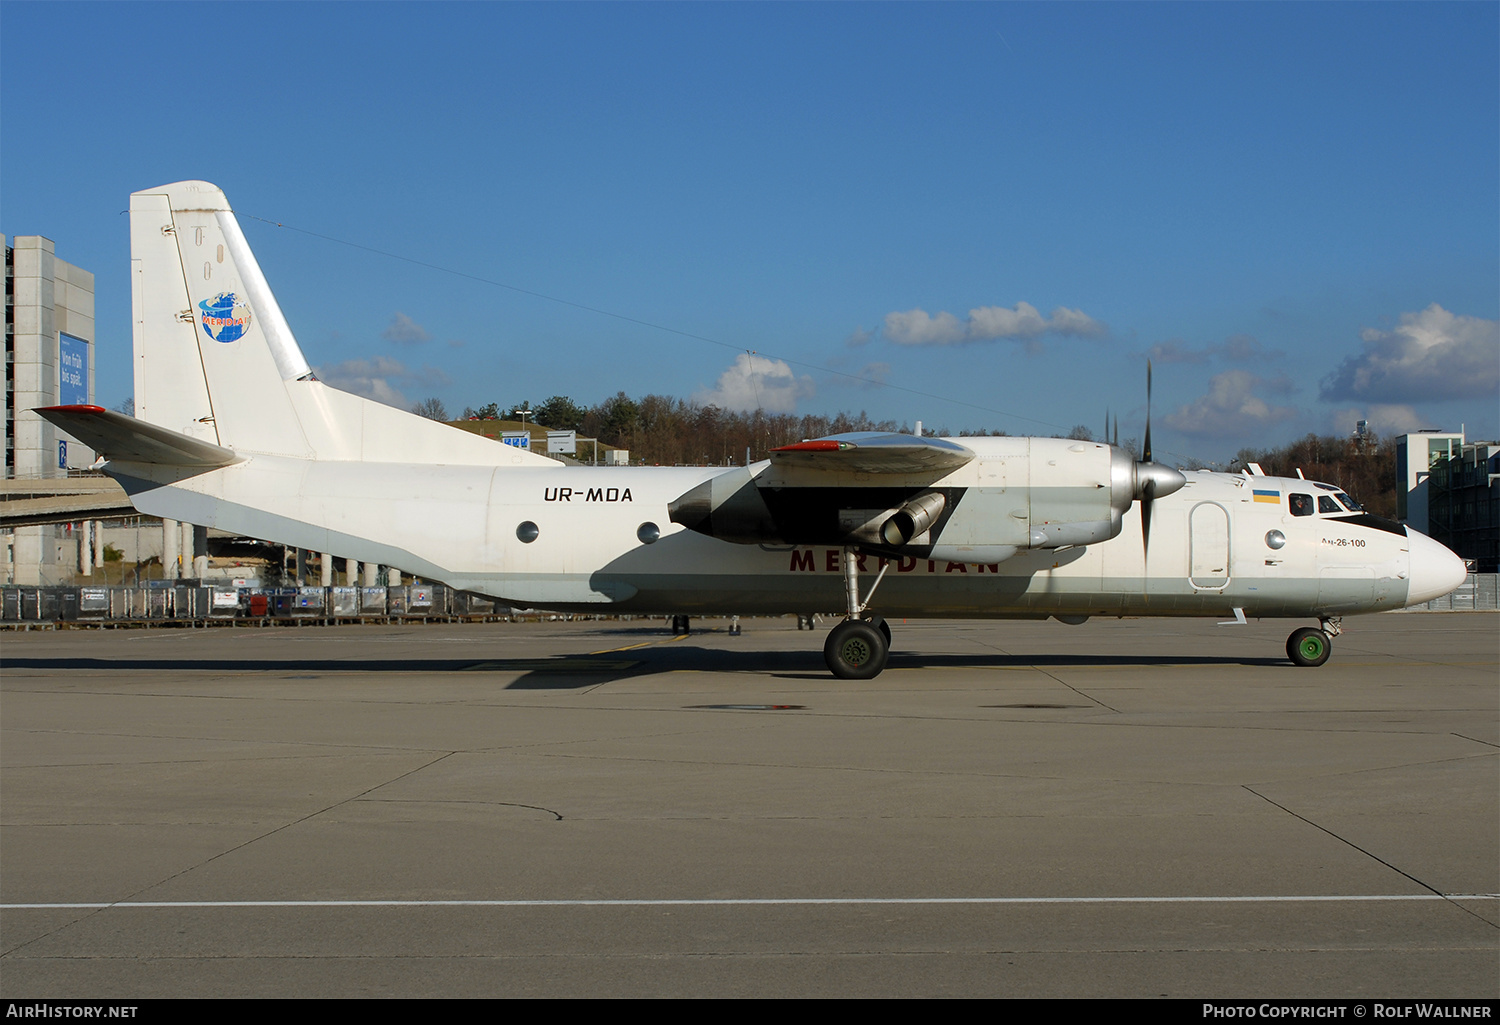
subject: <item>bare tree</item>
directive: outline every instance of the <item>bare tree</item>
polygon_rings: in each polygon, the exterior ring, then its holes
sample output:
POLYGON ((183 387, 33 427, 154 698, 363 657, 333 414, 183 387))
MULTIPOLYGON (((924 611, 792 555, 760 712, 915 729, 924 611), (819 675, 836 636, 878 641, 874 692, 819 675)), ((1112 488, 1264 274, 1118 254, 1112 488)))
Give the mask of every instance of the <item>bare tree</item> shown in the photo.
POLYGON ((449 416, 443 402, 438 397, 430 397, 419 402, 411 408, 411 412, 424 417, 444 422, 449 421, 449 416))

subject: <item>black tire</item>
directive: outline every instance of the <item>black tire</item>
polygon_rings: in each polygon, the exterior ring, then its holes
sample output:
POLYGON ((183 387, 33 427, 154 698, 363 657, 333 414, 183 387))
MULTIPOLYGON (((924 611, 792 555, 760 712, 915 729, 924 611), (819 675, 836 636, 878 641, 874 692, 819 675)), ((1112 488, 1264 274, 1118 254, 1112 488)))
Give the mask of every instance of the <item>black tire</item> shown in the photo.
POLYGON ((1331 639, 1323 630, 1315 628, 1302 628, 1295 631, 1289 636, 1286 646, 1287 655, 1294 665, 1301 667, 1316 667, 1325 664, 1331 653, 1331 639))
POLYGON ((871 616, 866 621, 877 628, 881 632, 885 639, 887 651, 889 650, 892 640, 892 633, 888 622, 879 616, 871 616))
POLYGON ((868 622, 859 620, 844 620, 830 632, 824 647, 825 661, 832 674, 842 679, 873 679, 885 668, 889 649, 884 634, 875 626, 868 622))

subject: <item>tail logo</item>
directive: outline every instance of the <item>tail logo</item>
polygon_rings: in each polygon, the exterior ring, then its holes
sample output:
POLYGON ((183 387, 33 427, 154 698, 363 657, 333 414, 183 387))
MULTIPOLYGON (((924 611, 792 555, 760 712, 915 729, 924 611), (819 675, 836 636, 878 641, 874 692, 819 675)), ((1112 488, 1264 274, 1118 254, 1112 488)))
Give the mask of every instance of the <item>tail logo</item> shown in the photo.
POLYGON ((233 292, 225 292, 198 304, 202 311, 201 320, 203 328, 210 338, 221 343, 233 342, 244 336, 251 322, 251 313, 248 305, 233 292))

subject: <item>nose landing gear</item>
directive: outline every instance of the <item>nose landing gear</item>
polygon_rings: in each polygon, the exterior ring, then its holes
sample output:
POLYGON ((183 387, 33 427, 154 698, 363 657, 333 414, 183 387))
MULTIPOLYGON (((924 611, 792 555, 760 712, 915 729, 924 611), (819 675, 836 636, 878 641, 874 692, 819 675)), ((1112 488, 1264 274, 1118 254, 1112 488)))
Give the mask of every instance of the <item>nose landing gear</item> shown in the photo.
POLYGON ((1325 664, 1331 653, 1331 639, 1341 633, 1341 617, 1325 617, 1320 620, 1320 628, 1302 628, 1295 631, 1289 636, 1286 646, 1287 655, 1294 665, 1301 667, 1316 667, 1325 664))

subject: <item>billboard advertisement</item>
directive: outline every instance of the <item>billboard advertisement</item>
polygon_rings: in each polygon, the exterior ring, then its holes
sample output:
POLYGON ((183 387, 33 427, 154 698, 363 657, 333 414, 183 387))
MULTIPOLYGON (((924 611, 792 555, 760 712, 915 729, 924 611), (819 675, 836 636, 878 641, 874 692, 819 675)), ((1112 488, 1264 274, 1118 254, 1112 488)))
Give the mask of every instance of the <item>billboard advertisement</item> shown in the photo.
POLYGON ((63 405, 80 405, 89 403, 88 385, 89 367, 89 342, 65 333, 60 333, 58 371, 59 389, 58 402, 63 405))

